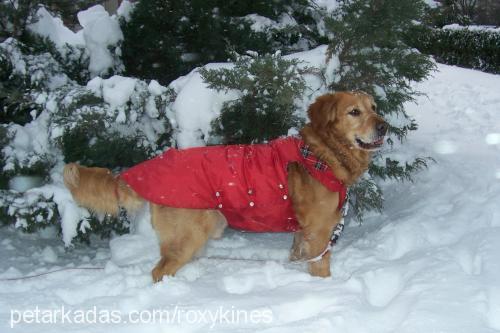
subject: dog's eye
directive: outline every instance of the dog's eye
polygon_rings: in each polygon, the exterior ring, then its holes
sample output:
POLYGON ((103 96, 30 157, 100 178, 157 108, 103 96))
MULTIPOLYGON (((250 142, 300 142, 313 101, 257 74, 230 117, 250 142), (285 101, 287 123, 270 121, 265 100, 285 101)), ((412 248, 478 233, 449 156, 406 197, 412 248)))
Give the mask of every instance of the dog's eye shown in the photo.
POLYGON ((353 109, 353 110, 349 112, 349 115, 357 117, 358 116, 360 116, 361 112, 359 109, 353 109))

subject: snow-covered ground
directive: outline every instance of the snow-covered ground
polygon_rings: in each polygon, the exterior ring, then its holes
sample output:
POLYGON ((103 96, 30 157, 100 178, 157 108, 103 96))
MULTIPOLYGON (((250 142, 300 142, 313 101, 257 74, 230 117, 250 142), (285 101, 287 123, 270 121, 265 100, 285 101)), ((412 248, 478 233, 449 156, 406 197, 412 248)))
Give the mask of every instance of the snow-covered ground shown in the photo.
POLYGON ((106 242, 95 241, 91 247, 78 246, 68 253, 61 243, 49 234, 24 235, 8 226, 0 230, 0 331, 5 332, 234 332, 419 332, 481 333, 500 332, 500 77, 475 71, 440 65, 434 77, 418 86, 427 96, 418 97, 418 104, 407 105, 409 113, 417 119, 420 129, 411 135, 405 145, 392 154, 432 156, 437 162, 416 177, 415 183, 388 183, 384 186, 386 205, 385 213, 368 217, 362 225, 351 222, 334 250, 331 279, 310 278, 304 264, 293 264, 286 261, 291 241, 291 234, 245 234, 229 231, 222 240, 212 242, 204 255, 181 270, 177 276, 153 285, 149 274, 158 255, 154 244, 143 241, 140 235, 126 235, 113 240, 109 249, 106 242), (3 279, 31 275, 64 268, 104 268, 93 270, 67 270, 28 279, 9 281, 3 279), (213 259, 213 257, 237 258, 246 260, 213 259))

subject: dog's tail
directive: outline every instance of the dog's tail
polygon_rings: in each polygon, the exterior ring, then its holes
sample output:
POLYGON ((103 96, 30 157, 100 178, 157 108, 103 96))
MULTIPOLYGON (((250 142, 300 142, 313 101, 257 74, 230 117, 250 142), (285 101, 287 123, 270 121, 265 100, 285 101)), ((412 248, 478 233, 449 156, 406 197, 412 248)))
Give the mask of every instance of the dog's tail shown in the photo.
POLYGON ((91 210, 97 213, 117 215, 119 212, 119 207, 123 207, 130 213, 135 212, 143 206, 144 200, 140 197, 125 183, 118 177, 114 176, 109 169, 93 167, 89 168, 73 163, 65 165, 63 172, 63 177, 65 185, 70 191, 74 199, 78 204, 91 210))

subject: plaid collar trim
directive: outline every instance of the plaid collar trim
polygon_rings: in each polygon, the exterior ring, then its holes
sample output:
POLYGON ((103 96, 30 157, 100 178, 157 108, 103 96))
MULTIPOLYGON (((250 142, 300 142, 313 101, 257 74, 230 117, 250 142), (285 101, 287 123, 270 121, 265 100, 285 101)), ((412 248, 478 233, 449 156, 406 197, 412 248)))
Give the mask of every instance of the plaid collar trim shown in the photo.
POLYGON ((305 161, 315 169, 321 172, 324 172, 328 170, 328 165, 323 161, 315 156, 311 150, 310 151, 309 145, 302 144, 299 148, 300 150, 301 155, 305 161))

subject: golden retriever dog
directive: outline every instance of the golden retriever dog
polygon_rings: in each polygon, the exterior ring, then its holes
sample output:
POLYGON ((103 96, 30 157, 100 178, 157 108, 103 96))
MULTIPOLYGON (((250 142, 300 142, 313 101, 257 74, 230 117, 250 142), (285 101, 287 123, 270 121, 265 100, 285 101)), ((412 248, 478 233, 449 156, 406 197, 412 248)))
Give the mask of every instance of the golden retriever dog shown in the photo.
MULTIPOLYGON (((318 97, 308 110, 310 121, 300 132, 301 139, 307 145, 314 156, 324 162, 338 179, 348 188, 367 170, 373 152, 383 144, 388 125, 376 112, 376 104, 371 96, 363 92, 337 92, 318 97)), ((339 192, 333 192, 312 176, 304 166, 296 162, 290 162, 285 170, 288 189, 288 195, 299 227, 295 234, 290 256, 290 260, 307 260, 313 258, 318 259, 307 263, 310 275, 324 277, 330 276, 330 251, 326 251, 332 232, 342 218, 339 205, 341 198, 339 192)), ((163 276, 173 275, 194 257, 197 252, 203 248, 209 238, 220 238, 228 222, 220 209, 199 209, 170 207, 150 202, 152 224, 160 240, 161 258, 152 271, 152 277, 155 282, 162 280, 163 276)), ((95 212, 117 215, 121 206, 131 213, 140 209, 147 201, 119 177, 113 175, 107 168, 89 168, 70 163, 64 167, 64 182, 78 204, 95 212)))

